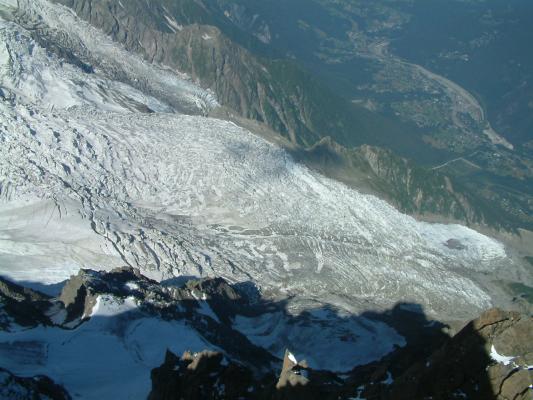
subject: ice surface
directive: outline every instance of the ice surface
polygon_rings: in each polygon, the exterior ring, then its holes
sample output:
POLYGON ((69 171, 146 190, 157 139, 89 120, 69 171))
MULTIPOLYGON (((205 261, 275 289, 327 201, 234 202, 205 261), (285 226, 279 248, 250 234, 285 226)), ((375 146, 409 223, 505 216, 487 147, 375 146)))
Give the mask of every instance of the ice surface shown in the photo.
MULTIPOLYGON (((61 60, 61 69, 54 68, 57 62, 46 65, 53 60, 43 55, 39 46, 28 46, 23 40, 16 52, 11 50, 12 66, 18 74, 19 93, 26 96, 34 96, 35 100, 43 101, 50 106, 67 107, 77 104, 95 104, 104 109, 126 108, 133 111, 140 103, 157 112, 167 112, 171 111, 166 102, 179 110, 203 114, 219 104, 214 95, 192 83, 188 75, 170 71, 164 67, 146 63, 138 56, 128 52, 99 31, 76 17, 70 8, 52 4, 45 0, 19 0, 18 4, 21 16, 20 21, 32 29, 36 23, 42 28, 46 27, 53 40, 68 48, 95 67, 98 74, 85 74, 82 80, 76 80, 75 73, 76 68, 61 60), (22 55, 29 51, 31 66, 27 64, 28 59, 22 55), (120 81, 101 78, 119 76, 120 81)), ((17 43, 9 43, 14 47, 17 43)))
POLYGON ((17 0, 0 0, 0 7, 4 7, 11 8, 15 9, 16 8, 18 4, 17 5, 17 0))
POLYGON ((23 2, 27 18, 41 16, 41 24, 72 35, 83 44, 88 57, 114 66, 122 56, 128 61, 127 83, 115 81, 101 71, 91 74, 58 59, 34 42, 26 29, 12 22, 0 20, 0 81, 7 97, 0 104, 0 221, 0 272, 19 280, 37 279, 50 283, 66 279, 80 267, 108 269, 125 264, 141 268, 146 275, 159 279, 178 275, 221 276, 231 281, 252 281, 280 297, 295 293, 294 301, 315 300, 354 312, 374 307, 383 309, 401 301, 423 304, 426 311, 441 317, 468 317, 491 304, 490 296, 468 276, 473 272, 487 273, 510 261, 502 244, 465 226, 421 223, 373 196, 362 194, 299 165, 282 149, 229 122, 204 117, 163 113, 145 114, 138 110, 140 104, 157 111, 164 111, 174 103, 152 96, 165 91, 197 101, 209 99, 208 95, 181 76, 147 64, 124 51, 62 7, 40 0, 23 2), (155 83, 148 96, 129 84, 149 76, 155 83), (461 250, 448 248, 445 242, 456 238, 466 247, 461 250))
POLYGON ((80 214, 79 203, 68 199, 59 200, 34 198, 30 199, 18 199, 5 203, 0 202, 0 273, 6 275, 19 282, 49 284, 61 282, 78 272, 80 268, 108 269, 124 265, 121 258, 104 238, 98 235, 87 226, 87 220, 80 214))

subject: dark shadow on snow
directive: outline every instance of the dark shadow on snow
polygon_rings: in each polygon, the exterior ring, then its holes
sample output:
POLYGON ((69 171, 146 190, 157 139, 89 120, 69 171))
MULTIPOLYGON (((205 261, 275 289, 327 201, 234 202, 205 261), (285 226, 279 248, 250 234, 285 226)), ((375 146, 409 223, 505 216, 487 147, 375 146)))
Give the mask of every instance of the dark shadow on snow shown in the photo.
MULTIPOLYGON (((275 379, 283 361, 254 344, 243 334, 235 329, 234 322, 238 315, 250 318, 257 318, 266 314, 279 320, 272 328, 282 328, 290 332, 314 324, 320 329, 331 331, 331 340, 356 343, 362 331, 353 332, 335 328, 355 326, 365 328, 369 334, 373 332, 373 320, 389 325, 405 338, 406 345, 395 349, 379 360, 357 366, 360 362, 354 358, 354 367, 351 371, 338 374, 322 371, 320 376, 327 376, 338 383, 338 388, 331 392, 324 392, 322 398, 357 398, 358 393, 365 399, 423 399, 431 397, 436 400, 459 398, 464 394, 470 399, 496 399, 485 368, 492 363, 485 350, 485 341, 470 323, 451 339, 448 330, 448 325, 429 319, 421 305, 414 303, 399 303, 385 312, 369 311, 356 315, 341 314, 334 307, 326 305, 294 315, 288 311, 290 299, 274 302, 263 298, 253 282, 244 282, 229 286, 223 279, 191 279, 184 277, 166 281, 160 284, 124 269, 117 272, 99 273, 99 280, 114 282, 102 292, 122 297, 134 295, 146 298, 147 294, 140 291, 124 291, 125 282, 138 281, 142 290, 143 284, 170 287, 188 293, 192 290, 207 294, 205 300, 185 296, 177 301, 162 306, 150 305, 112 317, 97 316, 91 321, 109 327, 108 331, 118 336, 126 335, 131 324, 139 319, 156 317, 166 320, 183 320, 209 342, 257 373, 275 379), (209 305, 215 316, 202 311, 202 301, 209 305), (326 320, 317 319, 317 315, 327 315, 326 320)), ((276 348, 282 349, 295 347, 295 343, 280 334, 276 348)), ((21 311, 27 306, 28 300, 20 300, 19 304, 21 311)), ((164 290, 155 298, 165 303, 164 290)), ((0 289, 0 299, 6 304, 6 294, 0 289)), ((17 307, 16 300, 9 298, 10 307, 17 307)), ((311 353, 321 351, 315 342, 316 347, 307 350, 311 353)), ((44 323, 40 316, 35 322, 44 323)), ((166 349, 161 348, 162 358, 166 349)))

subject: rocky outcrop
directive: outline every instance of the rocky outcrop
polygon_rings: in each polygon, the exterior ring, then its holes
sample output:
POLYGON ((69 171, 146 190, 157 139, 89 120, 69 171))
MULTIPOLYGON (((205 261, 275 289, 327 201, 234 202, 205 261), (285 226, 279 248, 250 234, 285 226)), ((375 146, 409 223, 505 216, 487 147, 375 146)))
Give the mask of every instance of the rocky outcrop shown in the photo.
POLYGON ((125 286, 127 282, 135 282, 140 285, 138 290, 142 289, 146 295, 157 297, 157 282, 152 281, 140 274, 138 270, 127 267, 115 269, 108 273, 103 273, 91 270, 81 269, 77 275, 73 276, 67 281, 60 294, 59 299, 63 304, 67 312, 66 322, 87 317, 91 314, 92 310, 96 303, 98 295, 103 293, 112 294, 123 296, 128 293, 125 286), (150 295, 150 289, 154 289, 154 293, 150 295))
POLYGON ((92 310, 99 295, 106 294, 122 298, 133 296, 141 303, 146 311, 157 313, 169 318, 180 316, 192 317, 203 302, 211 307, 214 313, 211 317, 211 321, 219 320, 226 321, 235 314, 236 310, 248 304, 249 300, 246 294, 236 289, 221 278, 213 278, 189 279, 180 283, 168 282, 161 284, 142 275, 138 269, 127 267, 122 267, 106 272, 83 269, 76 275, 71 277, 66 283, 59 298, 69 315, 68 320, 90 316, 92 310))
POLYGON ((317 371, 309 368, 305 361, 298 361, 290 351, 286 351, 279 376, 265 375, 259 378, 245 368, 226 363, 222 354, 214 352, 186 353, 181 359, 169 352, 163 365, 152 372, 153 389, 150 399, 244 398, 249 399, 339 399, 362 398, 369 400, 435 399, 444 400, 463 398, 484 400, 531 399, 531 368, 533 353, 533 319, 529 316, 494 309, 486 312, 476 320, 470 322, 451 338, 427 341, 423 346, 433 343, 440 347, 419 349, 417 343, 398 350, 381 361, 357 368, 342 377, 327 371, 317 371), (239 369, 237 381, 228 380, 227 370, 239 369), (221 398, 217 391, 221 388, 232 388, 233 392, 224 392, 221 398), (185 382, 192 382, 188 387, 185 382), (197 388, 196 393, 191 387, 197 388))
POLYGON ((25 327, 33 327, 41 324, 50 326, 51 322, 46 313, 47 310, 52 307, 52 302, 50 297, 41 293, 14 283, 0 277, 0 330, 9 330, 12 323, 25 327))
POLYGON ((244 312, 251 304, 245 291, 238 290, 221 278, 190 279, 179 284, 170 282, 162 284, 145 277, 136 268, 124 267, 107 272, 103 271, 81 270, 66 283, 59 298, 68 315, 63 325, 72 328, 92 317, 95 306, 100 296, 117 298, 120 302, 128 297, 136 303, 136 309, 129 312, 128 318, 158 317, 168 320, 185 320, 208 341, 225 350, 227 354, 258 370, 266 370, 276 358, 262 348, 255 346, 241 333, 233 329, 230 321, 238 311, 244 312))
POLYGON ((325 371, 316 371, 309 368, 305 360, 299 361, 296 358, 289 350, 286 350, 284 357, 282 369, 278 380, 276 384, 276 390, 273 394, 272 398, 282 400, 303 400, 336 399, 344 397, 342 395, 346 390, 345 382, 336 375, 325 371))
POLYGON ((187 281, 185 287, 192 292, 196 292, 205 295, 205 300, 211 300, 240 302, 244 300, 243 296, 239 293, 222 278, 206 278, 208 279, 191 280, 187 281))
POLYGON ((91 289, 88 284, 90 282, 87 275, 87 271, 81 269, 78 274, 70 279, 64 287, 59 298, 67 311, 67 321, 71 321, 77 318, 82 318, 86 315, 89 315, 96 302, 96 295, 91 289))
POLYGON ((431 397, 436 400, 441 399, 465 398, 472 399, 494 399, 498 400, 511 399, 523 400, 531 399, 533 394, 530 386, 533 382, 529 368, 533 362, 533 317, 512 312, 505 312, 498 309, 493 309, 486 312, 477 319, 467 324, 463 329, 425 360, 420 360, 409 368, 406 372, 395 379, 393 384, 377 397, 381 399, 425 399, 431 397))
POLYGON ((227 360, 220 352, 204 351, 196 353, 185 352, 181 358, 168 351, 166 355, 165 362, 159 367, 152 370, 152 390, 149 400, 163 400, 182 399, 186 400, 213 399, 253 399, 292 400, 337 399, 342 395, 344 388, 342 380, 331 373, 320 371, 315 371, 307 367, 306 362, 297 362, 293 355, 287 349, 285 356, 282 369, 278 379, 272 373, 260 375, 254 374, 251 369, 239 364, 227 360))
POLYGON ((192 400, 198 400, 251 398, 252 394, 258 390, 257 385, 250 370, 233 362, 228 362, 220 352, 204 351, 194 354, 187 352, 180 358, 172 353, 167 351, 164 363, 159 367, 154 369, 151 374, 152 382, 152 391, 149 396, 149 400, 171 400, 175 399, 192 400))
POLYGON ((40 399, 63 400, 69 400, 72 398, 65 389, 47 377, 42 375, 33 377, 20 377, 16 376, 4 369, 0 368, 0 399, 21 400, 40 399))
POLYGON ((287 349, 285 352, 282 369, 276 387, 278 391, 278 398, 282 399, 303 398, 309 399, 314 398, 313 393, 308 376, 308 369, 298 363, 294 355, 287 349))
POLYGON ((37 302, 45 302, 50 300, 50 296, 44 294, 26 287, 21 286, 10 281, 0 276, 0 295, 5 298, 9 298, 16 301, 37 302))

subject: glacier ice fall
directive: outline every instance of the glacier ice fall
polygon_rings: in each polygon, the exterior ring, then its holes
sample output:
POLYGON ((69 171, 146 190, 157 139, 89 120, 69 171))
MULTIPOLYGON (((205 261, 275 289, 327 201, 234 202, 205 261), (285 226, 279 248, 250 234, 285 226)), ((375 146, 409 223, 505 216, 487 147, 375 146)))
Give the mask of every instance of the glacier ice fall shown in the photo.
POLYGON ((20 281, 61 282, 80 268, 107 269, 123 265, 138 267, 151 278, 164 279, 180 275, 199 276, 222 276, 231 282, 252 281, 265 293, 278 298, 291 296, 295 308, 316 303, 328 303, 350 312, 390 306, 399 301, 417 302, 434 314, 445 317, 449 313, 470 315, 491 305, 491 297, 469 276, 469 272, 492 271, 508 259, 503 244, 464 226, 424 223, 401 213, 379 198, 358 192, 294 162, 287 152, 233 123, 203 116, 218 103, 211 93, 197 86, 186 77, 128 54, 110 39, 76 18, 68 9, 40 0, 20 1, 16 17, 10 18, 10 2, 0 2, 3 11, 0 30, 0 273, 20 281), (33 39, 32 30, 38 28, 55 37, 70 37, 64 46, 92 61, 95 70, 90 72, 53 54, 33 39), (465 249, 451 249, 444 244, 451 238, 460 241, 465 249), (128 56, 128 63, 118 62, 128 56))

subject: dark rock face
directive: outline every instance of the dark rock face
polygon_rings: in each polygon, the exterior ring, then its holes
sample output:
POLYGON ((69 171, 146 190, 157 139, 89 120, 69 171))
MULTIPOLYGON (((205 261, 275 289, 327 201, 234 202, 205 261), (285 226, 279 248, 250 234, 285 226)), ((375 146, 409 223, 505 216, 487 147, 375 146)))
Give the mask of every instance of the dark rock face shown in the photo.
POLYGON ((40 324, 47 325, 52 323, 45 313, 52 306, 52 302, 49 296, 21 286, 0 277, 0 330, 4 329, 8 329, 12 322, 25 327, 33 327, 40 324))
POLYGON ((362 398, 370 400, 435 399, 445 400, 463 398, 484 400, 531 399, 531 373, 528 369, 533 355, 533 319, 529 316, 494 309, 486 312, 479 318, 469 323, 453 337, 432 342, 440 345, 435 349, 401 349, 381 361, 357 368, 342 378, 331 372, 311 370, 304 361, 299 361, 287 350, 278 379, 269 374, 259 378, 244 367, 240 367, 234 382, 225 380, 223 387, 232 388, 242 384, 236 392, 225 392, 221 398, 217 390, 221 377, 228 378, 226 370, 232 368, 222 362, 223 357, 220 353, 204 352, 193 355, 187 353, 180 359, 169 352, 164 364, 152 372, 153 389, 150 399, 207 399, 230 398, 257 399, 339 399, 362 398), (516 356, 506 365, 494 355, 497 348, 501 354, 516 356), (202 392, 193 392, 184 382, 195 382, 194 386, 202 392), (389 371, 395 371, 394 377, 389 371), (245 385, 248 391, 243 392, 245 385))
POLYGON ((186 288, 192 291, 198 291, 206 295, 206 299, 220 300, 227 301, 227 300, 234 301, 242 301, 243 297, 231 286, 227 282, 221 278, 215 278, 211 279, 190 280, 186 283, 186 288))
POLYGON ((125 268, 116 269, 106 274, 100 273, 95 271, 81 269, 77 275, 71 277, 65 285, 59 297, 67 312, 66 322, 81 318, 90 315, 99 293, 106 293, 122 295, 127 294, 124 285, 129 281, 143 281, 145 290, 151 286, 157 286, 157 283, 148 279, 141 275, 139 271, 132 268, 125 268))
POLYGON ((425 360, 420 360, 409 368, 405 373, 397 378, 387 391, 376 398, 391 399, 425 399, 431 397, 435 399, 450 399, 463 397, 470 399, 530 399, 533 394, 529 387, 532 383, 531 374, 527 367, 533 362, 533 318, 513 312, 505 312, 498 309, 493 309, 486 312, 477 319, 467 324, 463 329, 425 360), (516 357, 506 365, 494 359, 495 352, 507 356, 516 357))
POLYGON ((335 399, 344 397, 343 393, 346 389, 345 382, 334 374, 324 371, 316 371, 309 368, 305 360, 297 361, 293 354, 286 350, 281 373, 275 387, 276 391, 272 395, 272 399, 287 400, 292 399, 297 400, 302 399, 316 400, 323 399, 335 399))
POLYGON ((220 278, 205 278, 207 279, 192 280, 188 281, 185 287, 192 295, 202 299, 207 302, 220 320, 224 323, 230 323, 230 320, 241 307, 247 305, 249 302, 247 297, 236 290, 224 280, 220 278))
POLYGON ((251 369, 237 363, 229 361, 219 352, 204 351, 193 354, 187 352, 180 358, 168 351, 164 364, 152 371, 152 390, 149 400, 163 400, 182 399, 186 400, 213 399, 271 399, 275 400, 294 399, 310 400, 329 399, 337 399, 342 395, 343 382, 333 374, 322 371, 314 371, 308 368, 305 362, 295 363, 289 358, 290 352, 286 352, 282 370, 278 379, 272 374, 257 376, 251 369))
POLYGON ((45 376, 37 376, 29 378, 24 378, 15 376, 5 369, 0 368, 0 399, 21 400, 40 399, 63 400, 69 400, 72 398, 65 389, 51 380, 51 379, 45 376))
POLYGON ((222 354, 218 352, 205 351, 194 354, 187 352, 180 358, 168 351, 163 366, 154 369, 151 374, 153 386, 152 392, 149 396, 149 400, 196 399, 229 399, 250 398, 252 392, 257 390, 256 383, 250 370, 233 362, 227 362, 222 354))
POLYGON ((16 284, 5 279, 0 276, 0 295, 6 298, 10 298, 17 301, 47 302, 51 297, 44 294, 22 286, 16 284))

